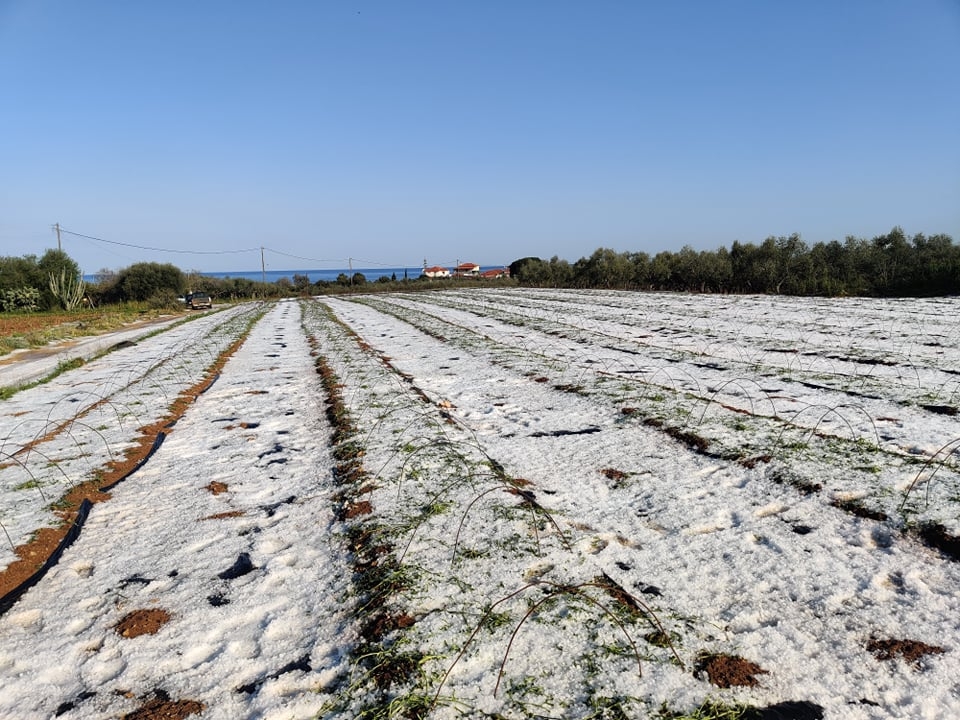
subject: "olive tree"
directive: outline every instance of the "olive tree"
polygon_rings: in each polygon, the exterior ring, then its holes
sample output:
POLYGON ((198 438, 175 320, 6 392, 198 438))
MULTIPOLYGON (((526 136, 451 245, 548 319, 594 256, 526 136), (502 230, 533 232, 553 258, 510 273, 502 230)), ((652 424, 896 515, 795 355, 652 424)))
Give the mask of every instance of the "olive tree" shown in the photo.
POLYGON ((163 264, 151 262, 143 262, 134 264, 120 271, 117 277, 117 287, 121 300, 132 301, 145 301, 164 290, 170 290, 178 294, 184 291, 186 283, 185 275, 179 268, 169 263, 163 264))

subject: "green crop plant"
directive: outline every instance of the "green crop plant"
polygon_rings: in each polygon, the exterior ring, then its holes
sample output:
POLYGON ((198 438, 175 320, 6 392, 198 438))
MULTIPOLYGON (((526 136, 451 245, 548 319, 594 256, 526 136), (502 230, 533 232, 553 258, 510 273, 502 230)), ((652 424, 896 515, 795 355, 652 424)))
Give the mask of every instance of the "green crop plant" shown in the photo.
MULTIPOLYGON (((495 613, 501 613, 500 606, 522 596, 526 601, 526 610, 516 623, 509 637, 499 668, 493 695, 497 696, 514 641, 523 625, 536 614, 561 601, 582 602, 585 606, 593 608, 620 630, 630 648, 626 652, 636 660, 638 676, 642 676, 641 656, 636 644, 626 625, 636 618, 643 618, 666 637, 668 637, 658 617, 649 606, 633 596, 604 574, 593 580, 576 584, 564 584, 538 579, 525 585, 490 604, 463 644, 459 652, 440 680, 433 700, 438 700, 444 684, 481 630, 488 627, 488 618, 495 613), (614 607, 609 606, 596 597, 597 591, 608 596, 614 603, 614 607), (532 589, 541 590, 541 596, 532 598, 525 594, 532 589)), ((684 666, 671 642, 670 649, 677 662, 684 666)))
POLYGON ((697 708, 687 713, 670 711, 665 702, 661 707, 657 714, 653 716, 654 720, 745 720, 751 717, 759 717, 756 710, 750 706, 742 704, 728 705, 720 701, 706 700, 697 708))

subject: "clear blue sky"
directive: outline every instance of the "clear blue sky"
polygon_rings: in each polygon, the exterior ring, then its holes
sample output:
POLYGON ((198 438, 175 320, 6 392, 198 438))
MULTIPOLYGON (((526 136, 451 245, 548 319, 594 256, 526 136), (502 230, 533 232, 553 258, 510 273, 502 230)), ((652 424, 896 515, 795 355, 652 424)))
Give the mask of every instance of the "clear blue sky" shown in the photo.
POLYGON ((286 2, 0 0, 0 255, 38 254, 56 245, 52 224, 111 242, 204 253, 257 249, 233 254, 161 253, 63 235, 64 248, 87 273, 148 260, 204 271, 258 269, 263 245, 269 269, 388 265, 448 264, 458 259, 493 266, 531 255, 575 260, 601 247, 633 251, 708 249, 798 232, 808 243, 881 234, 900 224, 907 233, 947 233, 960 243, 960 0, 662 1, 619 0, 336 1, 286 2))

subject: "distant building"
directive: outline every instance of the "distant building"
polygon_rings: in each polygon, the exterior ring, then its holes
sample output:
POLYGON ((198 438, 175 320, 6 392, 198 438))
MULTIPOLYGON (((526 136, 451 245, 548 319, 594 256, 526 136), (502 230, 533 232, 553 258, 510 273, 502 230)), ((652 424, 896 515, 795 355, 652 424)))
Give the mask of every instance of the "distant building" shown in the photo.
POLYGON ((438 266, 427 267, 425 266, 422 271, 422 275, 429 278, 448 278, 452 275, 447 268, 438 266))
POLYGON ((510 276, 509 268, 505 267, 499 268, 489 269, 480 273, 480 277, 483 279, 496 279, 505 278, 510 276))
POLYGON ((455 277, 480 277, 480 266, 474 263, 460 263, 455 269, 453 273, 455 277))

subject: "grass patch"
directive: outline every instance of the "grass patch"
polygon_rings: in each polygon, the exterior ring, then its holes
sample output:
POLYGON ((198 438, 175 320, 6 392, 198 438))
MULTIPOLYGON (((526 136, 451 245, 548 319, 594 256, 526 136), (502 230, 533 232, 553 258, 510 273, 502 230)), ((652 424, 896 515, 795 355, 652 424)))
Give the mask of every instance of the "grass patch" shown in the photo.
POLYGON ((41 347, 54 342, 115 331, 133 322, 153 319, 170 313, 150 310, 140 304, 133 303, 101 309, 84 309, 69 313, 59 312, 5 313, 0 316, 0 357, 14 350, 41 347))

